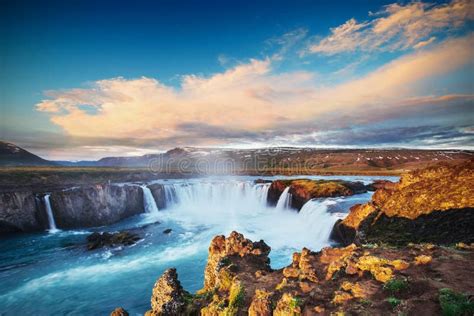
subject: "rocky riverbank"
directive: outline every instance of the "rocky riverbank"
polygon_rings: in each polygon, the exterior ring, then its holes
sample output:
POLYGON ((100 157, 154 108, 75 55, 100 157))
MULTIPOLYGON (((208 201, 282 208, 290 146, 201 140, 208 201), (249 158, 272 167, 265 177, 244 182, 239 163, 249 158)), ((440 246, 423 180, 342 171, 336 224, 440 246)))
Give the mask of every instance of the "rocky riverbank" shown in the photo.
POLYGON ((357 246, 353 244, 343 248, 326 248, 317 253, 305 248, 294 254, 292 264, 282 269, 274 270, 270 268, 268 255, 271 249, 263 241, 252 242, 236 231, 227 236, 215 236, 210 245, 203 289, 192 295, 182 288, 175 269, 167 270, 156 282, 151 299, 151 309, 144 315, 248 315, 259 316, 282 315, 327 315, 340 312, 359 315, 393 315, 408 314, 437 315, 453 309, 458 312, 448 315, 470 315, 474 310, 470 295, 474 289, 474 272, 471 268, 471 263, 474 258, 473 246, 463 244, 450 248, 436 246, 432 244, 414 244, 401 248, 371 245, 357 246))

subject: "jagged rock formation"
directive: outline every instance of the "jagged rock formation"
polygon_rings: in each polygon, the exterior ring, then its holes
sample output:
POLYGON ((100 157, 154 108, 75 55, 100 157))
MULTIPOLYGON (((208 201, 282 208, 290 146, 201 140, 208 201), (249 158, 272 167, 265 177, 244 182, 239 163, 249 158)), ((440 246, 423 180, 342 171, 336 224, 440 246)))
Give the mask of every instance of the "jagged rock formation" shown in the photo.
POLYGON ((292 196, 290 206, 295 209, 300 210, 307 201, 314 198, 318 198, 344 196, 349 196, 355 194, 367 192, 367 188, 362 182, 352 182, 336 180, 320 180, 299 179, 295 180, 277 180, 272 182, 268 192, 268 203, 271 205, 275 205, 285 188, 290 187, 289 192, 292 196))
POLYGON ((168 316, 183 315, 186 307, 186 298, 189 294, 185 291, 183 289, 178 279, 177 270, 173 268, 165 271, 161 277, 157 281, 153 289, 153 293, 151 299, 151 309, 145 313, 145 316, 168 316))
POLYGON ((129 246, 135 244, 141 238, 137 235, 126 231, 121 231, 123 232, 111 233, 105 232, 101 233, 97 232, 93 233, 87 237, 87 250, 93 250, 105 247, 112 247, 120 245, 129 246))
POLYGON ((120 307, 117 308, 113 311, 112 312, 110 315, 111 316, 129 316, 129 313, 127 311, 120 307))
POLYGON ((451 244, 459 242, 474 243, 474 161, 468 161, 458 165, 437 165, 403 175, 399 183, 391 187, 377 189, 370 203, 353 206, 348 216, 343 220, 336 223, 332 235, 335 240, 347 245, 355 241, 359 243, 380 242, 396 244, 405 244, 411 242, 432 242, 442 244, 451 244))
POLYGON ((253 316, 288 315, 327 315, 335 313, 378 315, 417 314, 417 313, 435 315, 442 313, 438 298, 442 288, 450 288, 460 293, 473 291, 472 282, 474 275, 471 265, 474 255, 471 246, 464 245, 457 250, 428 244, 411 245, 406 248, 360 247, 353 244, 343 248, 325 248, 319 252, 312 252, 308 248, 294 254, 292 263, 283 269, 273 270, 268 265, 269 248, 263 241, 253 242, 233 231, 229 237, 217 236, 211 242, 206 270, 204 287, 194 295, 189 295, 182 290, 174 270, 167 270, 155 285, 152 300, 152 310, 145 315, 249 315, 253 316), (164 306, 172 307, 165 310, 164 306))

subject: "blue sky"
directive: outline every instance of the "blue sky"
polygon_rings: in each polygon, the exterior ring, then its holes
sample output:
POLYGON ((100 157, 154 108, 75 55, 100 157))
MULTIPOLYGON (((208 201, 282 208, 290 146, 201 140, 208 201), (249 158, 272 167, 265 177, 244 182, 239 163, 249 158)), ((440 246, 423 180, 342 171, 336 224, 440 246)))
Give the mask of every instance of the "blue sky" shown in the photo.
POLYGON ((1 138, 18 144, 48 158, 57 159, 78 159, 117 155, 132 155, 160 151, 178 146, 256 147, 269 145, 379 147, 399 146, 445 148, 471 148, 473 141, 473 6, 472 1, 457 0, 434 3, 381 1, 138 1, 131 3, 116 1, 2 1, 0 7, 2 71, 0 77, 2 111, 1 138))

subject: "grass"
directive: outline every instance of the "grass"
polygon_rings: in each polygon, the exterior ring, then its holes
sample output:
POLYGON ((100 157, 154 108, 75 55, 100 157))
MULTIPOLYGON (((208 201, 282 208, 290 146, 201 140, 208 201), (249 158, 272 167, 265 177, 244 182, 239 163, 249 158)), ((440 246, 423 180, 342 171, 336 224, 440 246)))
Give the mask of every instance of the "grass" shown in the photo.
POLYGON ((388 282, 384 284, 383 288, 393 294, 401 292, 407 289, 409 286, 408 280, 405 278, 395 278, 388 281, 388 282))
POLYGON ((474 315, 474 303, 464 294, 458 293, 452 290, 447 288, 439 289, 439 300, 442 311, 442 315, 447 316, 453 316, 474 315))

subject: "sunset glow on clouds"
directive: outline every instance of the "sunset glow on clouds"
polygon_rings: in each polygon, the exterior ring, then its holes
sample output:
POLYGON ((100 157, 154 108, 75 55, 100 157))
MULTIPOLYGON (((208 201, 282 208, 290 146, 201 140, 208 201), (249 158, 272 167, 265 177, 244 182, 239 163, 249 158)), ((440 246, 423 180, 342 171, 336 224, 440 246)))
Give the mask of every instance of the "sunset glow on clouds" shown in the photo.
POLYGON ((46 155, 71 158, 78 152, 88 152, 94 157, 116 154, 126 148, 127 154, 139 154, 181 146, 326 146, 415 146, 471 148, 473 139, 472 127, 474 96, 472 72, 474 68, 474 37, 471 26, 474 18, 473 1, 455 0, 447 3, 431 4, 421 2, 395 3, 384 6, 375 12, 368 12, 365 20, 357 20, 348 16, 345 23, 313 34, 311 29, 299 28, 267 41, 274 47, 257 57, 236 60, 226 55, 216 55, 216 62, 227 67, 223 71, 180 75, 177 83, 173 84, 148 76, 119 76, 85 83, 77 88, 45 91, 43 99, 36 104, 36 111, 45 115, 62 131, 62 135, 55 135, 52 147, 67 143, 66 148, 42 148, 46 155))

